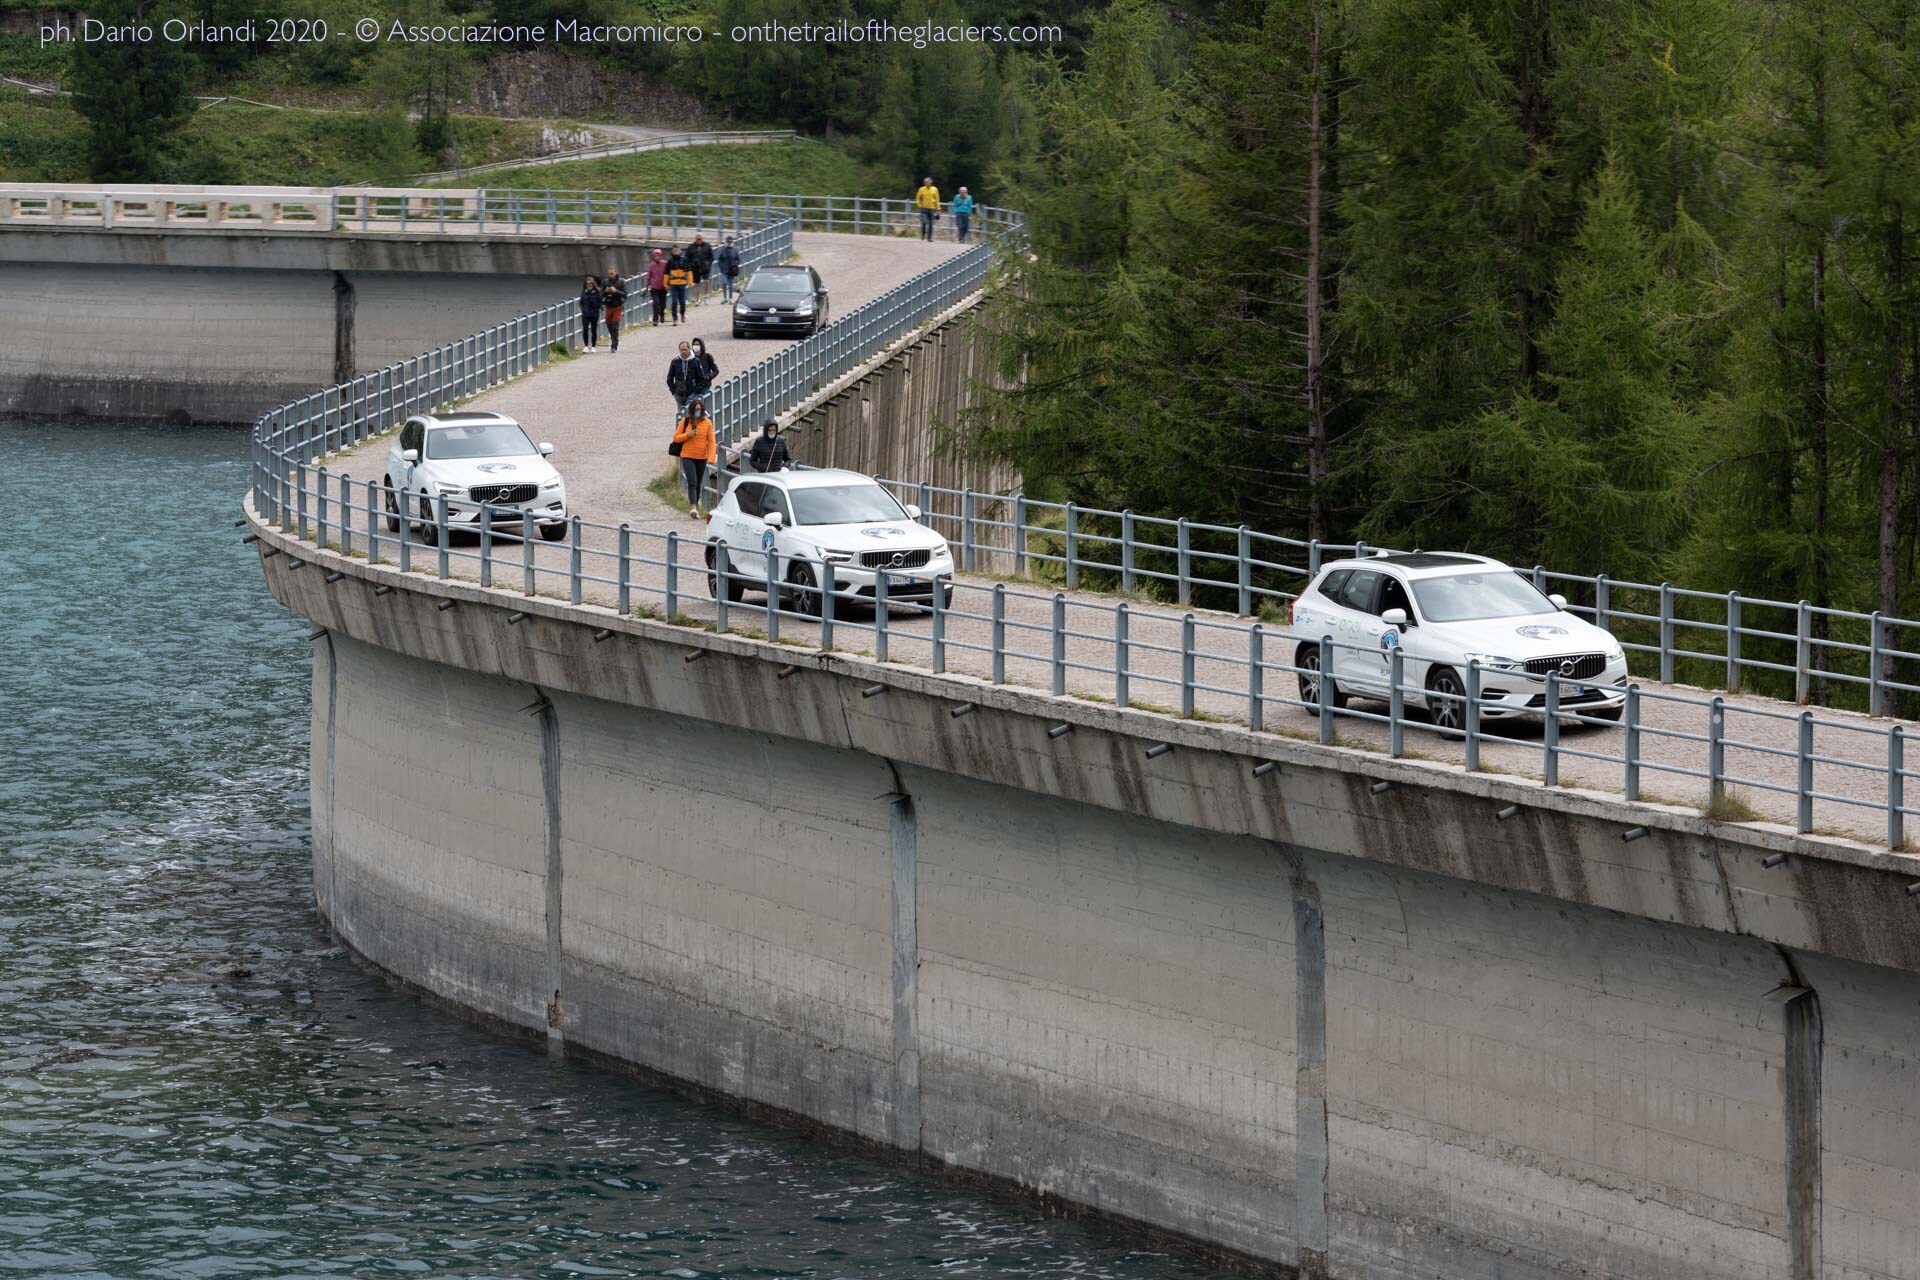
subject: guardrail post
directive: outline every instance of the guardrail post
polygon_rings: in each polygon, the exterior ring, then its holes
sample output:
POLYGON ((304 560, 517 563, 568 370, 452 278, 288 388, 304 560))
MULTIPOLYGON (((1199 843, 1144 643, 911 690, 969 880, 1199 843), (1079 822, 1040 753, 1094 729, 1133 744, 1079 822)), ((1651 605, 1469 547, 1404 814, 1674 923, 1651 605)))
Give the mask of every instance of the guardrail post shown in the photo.
POLYGON ((1013 570, 1015 575, 1024 577, 1027 572, 1027 529, 1028 513, 1024 494, 1017 494, 1014 499, 1013 540, 1013 570))
POLYGON ((1726 663, 1725 686, 1730 693, 1740 692, 1742 652, 1741 632, 1742 620, 1742 601, 1738 591, 1729 591, 1727 595, 1726 626, 1726 663))
POLYGON ((728 600, 731 575, 730 570, 730 558, 727 545, 723 542, 714 544, 714 603, 716 632, 725 633, 728 629, 728 600))
MULTIPOLYGON (((779 637, 779 583, 777 555, 769 551, 764 557, 766 604, 766 620, 768 639, 777 641, 779 637)), ((822 597, 824 609, 824 592, 822 597)))
POLYGON ((1248 687, 1249 701, 1249 725, 1254 732, 1261 732, 1264 728, 1264 630, 1261 624, 1255 622, 1249 630, 1248 687))
POLYGON ((1075 590, 1078 586, 1078 535, 1077 520, 1078 512, 1074 503, 1070 502, 1066 505, 1064 514, 1065 572, 1065 585, 1068 590, 1075 590))
POLYGON ((669 622, 677 613, 679 536, 676 531, 669 530, 665 539, 664 569, 663 615, 669 622))
POLYGON ((1887 839, 1889 850, 1900 850, 1904 844, 1904 731, 1901 725, 1889 726, 1887 749, 1887 839))
POLYGON ((1709 704, 1708 742, 1709 750, 1708 763, 1709 807, 1717 811, 1725 795, 1725 700, 1717 695, 1709 704))
POLYGON ((936 675, 946 671, 946 654, 945 623, 948 604, 946 597, 950 588, 949 583, 936 579, 931 600, 931 668, 936 675))
POLYGON ((316 515, 315 538, 316 546, 325 549, 327 542, 328 510, 328 470, 323 464, 315 471, 316 493, 316 515))
POLYGON ((582 558, 582 518, 576 515, 569 520, 569 602, 576 605, 582 603, 583 587, 582 558))
POLYGON ((833 648, 834 628, 837 608, 836 571, 832 561, 821 561, 821 605, 819 630, 821 649, 826 652, 833 648))
POLYGON ((1640 690, 1638 684, 1628 684, 1623 715, 1625 734, 1623 747, 1624 795, 1628 801, 1638 801, 1640 797, 1640 751, 1641 747, 1640 704, 1640 690))
POLYGON ((437 552, 437 577, 443 581, 450 577, 450 531, 448 525, 448 501, 446 493, 436 493, 434 515, 437 552))
POLYGON ((399 508, 400 526, 398 533, 398 565, 401 572, 406 573, 411 572, 411 549, 416 536, 415 529, 406 505, 408 499, 396 492, 395 499, 399 508))
POLYGON ((628 523, 623 522, 618 528, 617 557, 617 609, 621 616, 627 616, 631 607, 631 529, 628 523))
POLYGON ((1405 707, 1403 678, 1404 674, 1404 652, 1397 644, 1389 653, 1389 754, 1396 759, 1403 754, 1404 742, 1405 707))
POLYGON ((376 486, 372 481, 366 484, 365 523, 367 539, 367 557, 370 564, 378 563, 381 557, 379 549, 380 535, 377 528, 379 499, 376 486))
POLYGON ((888 572, 883 569, 875 572, 875 649, 876 661, 889 662, 888 625, 888 572))
POLYGON ((1307 545, 1308 556, 1307 565, 1307 574, 1309 578, 1319 573, 1322 557, 1321 542, 1317 539, 1310 539, 1307 545))
POLYGON ((1319 676, 1316 682, 1319 740, 1322 745, 1330 745, 1334 740, 1334 708, 1331 698, 1331 681, 1333 643, 1330 635, 1323 635, 1319 642, 1319 676))
POLYGON ((975 491, 971 488, 966 488, 962 494, 961 522, 962 564, 963 570, 971 571, 974 567, 974 537, 976 513, 975 502, 975 491))
POLYGON ((1367 545, 1362 541, 1357 540, 1354 546, 1354 559, 1364 559, 1368 557, 1367 545))
POLYGON ((339 478, 339 495, 338 502, 340 547, 342 554, 350 555, 352 551, 352 536, 351 519, 353 512, 351 493, 352 480, 349 474, 342 474, 339 478))
POLYGON ((296 526, 297 536, 302 540, 306 539, 308 530, 307 515, 307 484, 306 465, 302 462, 295 464, 294 472, 295 488, 296 526))
POLYGON ((531 512, 523 512, 522 537, 523 594, 530 597, 536 594, 535 542, 536 532, 531 512))
POLYGON ((1066 641, 1067 637, 1066 612, 1066 598, 1064 593, 1056 592, 1052 599, 1050 628, 1051 634, 1051 690, 1054 696, 1063 696, 1066 691, 1066 641))
POLYGON ((1184 516, 1177 519, 1176 530, 1177 603, 1183 607, 1191 603, 1191 564, 1189 523, 1184 516))
POLYGON ((1123 592, 1131 594, 1134 589, 1134 544, 1135 538, 1134 515, 1131 509, 1121 511, 1121 571, 1123 592))
POLYGON ((1537 564, 1532 567, 1532 582, 1536 590, 1547 595, 1547 581, 1546 572, 1543 565, 1537 564))
POLYGON ((1797 603, 1795 670, 1795 702, 1803 704, 1809 701, 1812 663, 1811 640, 1811 622, 1812 618, 1810 601, 1802 600, 1797 603))
POLYGON ((1192 718, 1195 710, 1196 627, 1194 614, 1188 613, 1183 616, 1181 626, 1181 715, 1185 718, 1192 718))
POLYGON ((1129 607, 1124 601, 1115 606, 1115 702, 1118 707, 1125 708, 1130 704, 1129 663, 1129 607))
POLYGON ((482 503, 480 515, 479 552, 479 564, 480 586, 485 587, 492 587, 492 504, 482 503))
POLYGON ((1659 628, 1659 678, 1664 683, 1672 683, 1674 679, 1674 601, 1671 583, 1663 582, 1659 588, 1658 624, 1659 628))
POLYGON ((1546 676, 1543 781, 1547 786, 1559 785, 1559 716, 1560 700, 1559 677, 1550 671, 1546 676))
POLYGON ((1814 733, 1813 712, 1804 710, 1798 719, 1796 753, 1797 775, 1797 830, 1802 833, 1810 833, 1813 827, 1814 733))
POLYGON ((1605 574, 1601 574, 1596 577, 1595 590, 1595 611, 1596 625, 1604 630, 1608 629, 1608 620, 1610 613, 1610 582, 1605 574))
POLYGON ((1462 722, 1465 732, 1465 769, 1472 773, 1480 770, 1481 724, 1480 710, 1482 673, 1478 660, 1473 660, 1468 663, 1465 688, 1465 704, 1463 708, 1462 722))
POLYGON ((1244 524, 1237 529, 1238 589, 1238 613, 1244 617, 1253 614, 1251 573, 1252 569, 1251 544, 1251 530, 1244 524))
POLYGON ((1885 695, 1884 682, 1884 654, 1882 640, 1882 615, 1878 610, 1870 614, 1869 659, 1868 683, 1869 687, 1869 714, 1877 718, 1884 714, 1885 695))
POLYGON ((995 583, 992 593, 991 620, 991 648, 992 682, 997 685, 1005 682, 1006 633, 1005 622, 1005 584, 995 583))

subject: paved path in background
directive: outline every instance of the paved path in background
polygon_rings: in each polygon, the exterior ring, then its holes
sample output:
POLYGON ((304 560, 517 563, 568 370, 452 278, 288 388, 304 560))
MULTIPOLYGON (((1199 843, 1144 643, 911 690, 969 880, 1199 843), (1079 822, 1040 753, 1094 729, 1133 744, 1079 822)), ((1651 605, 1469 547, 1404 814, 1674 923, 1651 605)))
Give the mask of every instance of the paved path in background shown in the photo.
MULTIPOLYGON (((510 414, 555 446, 576 513, 589 523, 583 542, 591 602, 613 605, 618 523, 632 526, 634 600, 658 608, 666 574, 662 561, 667 531, 680 535, 677 610, 702 621, 713 617, 701 558, 706 526, 656 499, 646 486, 667 470, 673 405, 664 385, 666 365, 680 337, 705 336, 727 376, 777 349, 775 342, 732 340, 723 306, 712 302, 690 311, 685 327, 636 330, 618 354, 596 354, 548 368, 475 399, 471 406, 510 414)), ((1704 740, 1709 693, 1644 681, 1642 794, 1648 799, 1698 806, 1707 798, 1705 778, 1654 769, 1656 764, 1705 775, 1707 750, 1704 740)), ((834 314, 841 316, 949 254, 955 246, 871 237, 804 235, 795 238, 803 259, 818 266, 833 292, 834 314)), ((1791 789, 1796 783, 1794 706, 1762 698, 1729 696, 1726 737, 1753 747, 1727 747, 1727 774, 1791 789)), ((1243 724, 1248 718, 1247 673, 1251 620, 1197 611, 1196 710, 1243 724)), ((1815 791, 1883 804, 1887 721, 1822 710, 1819 716, 1851 726, 1816 730, 1816 753, 1872 764, 1868 771, 1823 763, 1815 769, 1815 791)), ((1130 700, 1163 708, 1179 706, 1181 609, 1130 602, 1130 700)), ((1103 700, 1115 696, 1113 597, 1075 592, 1067 598, 1067 690, 1103 700)), ((1050 628, 1053 592, 1040 584, 1005 585, 1009 683, 1051 689, 1050 628)), ((1569 724, 1562 731, 1561 783, 1617 794, 1623 787, 1623 728, 1569 724)), ((990 579, 962 578, 947 624, 949 670, 990 677, 990 579)), ((1484 766, 1535 779, 1543 773, 1543 727, 1525 722, 1497 729, 1482 747, 1484 766)), ((1814 804, 1814 827, 1878 843, 1884 839, 1885 812, 1822 799, 1814 804)), ((932 661, 929 617, 904 606, 888 618, 891 660, 924 667, 932 661)), ((565 544, 534 544, 536 590, 564 597, 569 553, 565 544)), ((326 461, 331 473, 378 480, 387 445, 382 437, 326 461)), ((1404 737, 1407 753, 1452 762, 1463 757, 1462 743, 1423 727, 1410 725, 1404 737)), ((1733 790, 1767 821, 1794 823, 1796 797, 1735 784, 1733 790)), ((1315 736, 1318 718, 1307 709, 1267 702, 1266 728, 1293 737, 1315 736)), ((1336 723, 1342 743, 1386 749, 1386 724, 1343 714, 1336 723)), ((523 550, 516 540, 500 540, 493 549, 495 585, 520 584, 523 550)), ((871 609, 840 622, 836 648, 873 651, 871 609)), ((757 592, 731 611, 732 628, 768 629, 757 592)), ((779 618, 781 638, 818 645, 818 624, 791 616, 779 618)), ((479 549, 470 538, 454 547, 454 575, 477 578, 479 549)), ((1298 698, 1295 675, 1275 670, 1265 678, 1268 699, 1298 698)), ((1269 633, 1264 654, 1269 663, 1292 663, 1289 647, 1269 633)), ((415 546, 415 567, 433 569, 435 549, 415 546)), ((1385 705, 1356 701, 1354 710, 1384 717, 1385 705)), ((390 542, 381 559, 397 558, 390 542)))

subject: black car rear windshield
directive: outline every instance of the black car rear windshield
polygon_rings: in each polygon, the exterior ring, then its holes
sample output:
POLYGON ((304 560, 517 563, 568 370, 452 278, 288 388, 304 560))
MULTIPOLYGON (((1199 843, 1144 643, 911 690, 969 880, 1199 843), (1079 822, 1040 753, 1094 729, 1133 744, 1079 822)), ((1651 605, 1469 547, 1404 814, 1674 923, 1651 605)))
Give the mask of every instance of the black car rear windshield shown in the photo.
POLYGON ((522 428, 516 424, 499 422, 437 428, 427 432, 425 456, 430 459, 445 460, 524 456, 536 453, 536 449, 522 428))
POLYGON ((1422 617, 1431 622, 1458 622, 1557 613, 1557 607, 1534 587, 1511 571, 1496 571, 1416 579, 1411 583, 1422 617))
POLYGON ((748 286, 749 291, 757 293, 807 293, 813 291, 808 273, 784 271, 780 272, 762 272, 753 277, 748 286))
POLYGON ((904 509, 886 490, 876 484, 856 484, 841 486, 796 488, 789 490, 794 512, 794 523, 798 525, 828 525, 858 523, 872 521, 902 521, 907 519, 904 509))

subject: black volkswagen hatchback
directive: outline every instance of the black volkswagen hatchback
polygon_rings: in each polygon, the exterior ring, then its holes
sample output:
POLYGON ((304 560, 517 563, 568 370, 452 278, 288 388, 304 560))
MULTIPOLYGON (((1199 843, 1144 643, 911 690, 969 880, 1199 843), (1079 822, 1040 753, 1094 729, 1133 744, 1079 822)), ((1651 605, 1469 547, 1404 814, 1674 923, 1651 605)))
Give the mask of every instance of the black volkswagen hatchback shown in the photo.
POLYGON ((816 270, 804 265, 765 266, 756 271, 739 293, 734 306, 732 330, 734 338, 766 333, 811 334, 828 322, 828 291, 816 270))

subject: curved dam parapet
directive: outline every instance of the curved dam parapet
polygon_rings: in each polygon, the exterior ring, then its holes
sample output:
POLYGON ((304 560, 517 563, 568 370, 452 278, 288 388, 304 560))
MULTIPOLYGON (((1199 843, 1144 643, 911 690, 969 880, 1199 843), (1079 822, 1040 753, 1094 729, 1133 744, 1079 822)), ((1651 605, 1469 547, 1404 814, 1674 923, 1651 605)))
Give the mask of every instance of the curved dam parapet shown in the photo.
POLYGON ((1711 825, 1699 815, 1095 703, 414 575, 316 550, 255 521, 274 594, 325 630, 313 643, 315 898, 346 944, 397 977, 491 1019, 1008 1185, 1318 1277, 1920 1277, 1920 1008, 1912 858, 1781 833, 1711 825))

